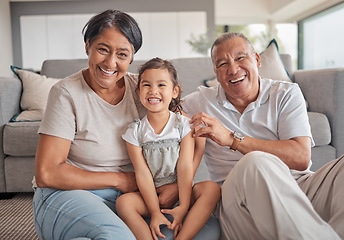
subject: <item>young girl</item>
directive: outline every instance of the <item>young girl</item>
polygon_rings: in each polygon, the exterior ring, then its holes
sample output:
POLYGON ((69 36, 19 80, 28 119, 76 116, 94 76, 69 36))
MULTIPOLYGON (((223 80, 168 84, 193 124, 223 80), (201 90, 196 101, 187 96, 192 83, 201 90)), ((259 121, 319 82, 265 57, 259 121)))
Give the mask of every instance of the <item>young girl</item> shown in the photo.
POLYGON ((216 183, 209 181, 198 183, 193 186, 193 178, 200 162, 200 158, 194 163, 194 154, 195 142, 188 118, 180 114, 181 112, 180 99, 181 91, 178 83, 176 70, 170 62, 157 58, 153 58, 142 66, 139 72, 138 91, 141 102, 148 111, 146 116, 142 120, 138 120, 131 124, 126 132, 122 137, 126 142, 127 150, 135 170, 136 181, 140 192, 133 192, 122 195, 116 202, 116 207, 118 214, 129 227, 137 239, 151 239, 166 238, 161 232, 159 226, 165 225, 174 232, 175 239, 192 239, 203 227, 213 212, 220 197, 220 188, 216 183), (179 196, 179 205, 171 209, 160 209, 158 196, 156 192, 157 187, 177 181, 179 196), (174 219, 172 223, 165 217, 163 213, 172 215, 174 219), (151 216, 150 228, 143 218, 151 216), (188 214, 182 222, 188 210, 188 214), (193 206, 189 209, 190 203, 193 206))

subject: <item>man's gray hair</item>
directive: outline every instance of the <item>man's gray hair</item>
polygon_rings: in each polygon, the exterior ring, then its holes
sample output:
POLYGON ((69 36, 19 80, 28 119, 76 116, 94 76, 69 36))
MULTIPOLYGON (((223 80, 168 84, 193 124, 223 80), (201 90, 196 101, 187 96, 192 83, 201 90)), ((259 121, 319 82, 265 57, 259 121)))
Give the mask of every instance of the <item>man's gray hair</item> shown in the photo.
POLYGON ((216 39, 211 48, 211 55, 212 53, 214 48, 219 45, 228 40, 234 38, 239 37, 245 40, 246 41, 248 46, 253 53, 255 52, 254 48, 250 41, 249 40, 244 34, 237 32, 228 32, 221 35, 221 36, 216 39))

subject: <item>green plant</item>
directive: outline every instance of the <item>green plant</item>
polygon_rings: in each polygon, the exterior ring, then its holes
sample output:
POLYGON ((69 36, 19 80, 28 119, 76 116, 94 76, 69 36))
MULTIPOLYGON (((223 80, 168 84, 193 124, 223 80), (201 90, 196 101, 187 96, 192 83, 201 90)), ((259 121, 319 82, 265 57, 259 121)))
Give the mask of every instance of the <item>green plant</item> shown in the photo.
POLYGON ((199 53, 203 55, 208 55, 209 51, 210 48, 213 42, 213 40, 209 38, 207 34, 202 34, 197 37, 192 33, 190 39, 185 41, 191 45, 193 51, 199 53))

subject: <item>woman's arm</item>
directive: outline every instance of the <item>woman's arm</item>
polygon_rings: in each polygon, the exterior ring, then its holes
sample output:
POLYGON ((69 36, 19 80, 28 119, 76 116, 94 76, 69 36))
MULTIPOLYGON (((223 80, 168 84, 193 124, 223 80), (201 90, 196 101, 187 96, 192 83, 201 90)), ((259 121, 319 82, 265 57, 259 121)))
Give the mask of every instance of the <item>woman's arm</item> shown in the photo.
POLYGON ((71 141, 61 138, 43 134, 40 134, 36 153, 35 164, 35 176, 38 187, 47 187, 65 190, 84 189, 97 189, 114 188, 124 192, 129 192, 137 190, 137 187, 134 173, 99 172, 86 171, 78 168, 66 163, 67 158, 71 145, 71 141))

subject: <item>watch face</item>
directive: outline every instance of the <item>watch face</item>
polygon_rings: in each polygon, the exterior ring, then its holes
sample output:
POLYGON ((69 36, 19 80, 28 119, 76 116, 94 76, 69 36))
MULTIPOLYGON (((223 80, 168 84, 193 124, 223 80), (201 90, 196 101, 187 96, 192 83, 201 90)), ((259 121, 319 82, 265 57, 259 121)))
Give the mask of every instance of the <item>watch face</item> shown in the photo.
POLYGON ((238 132, 234 132, 234 137, 240 139, 242 141, 244 139, 244 135, 238 132))

